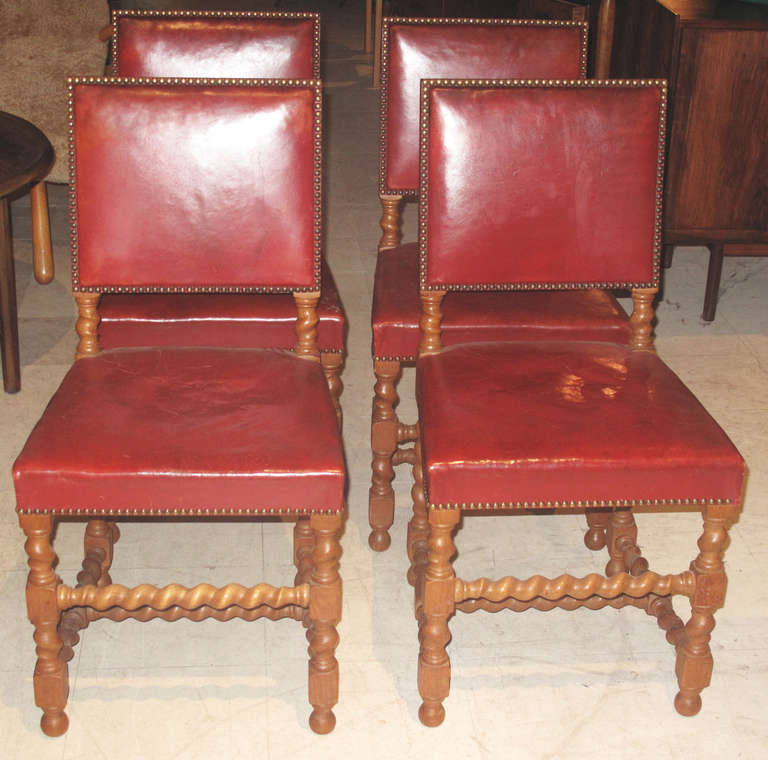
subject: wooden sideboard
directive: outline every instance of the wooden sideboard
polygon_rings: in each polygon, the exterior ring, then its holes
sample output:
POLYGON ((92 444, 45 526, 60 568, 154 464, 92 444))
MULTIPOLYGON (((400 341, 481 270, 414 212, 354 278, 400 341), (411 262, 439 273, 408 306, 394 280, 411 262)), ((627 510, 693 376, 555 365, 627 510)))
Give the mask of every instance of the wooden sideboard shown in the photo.
POLYGON ((723 255, 768 255, 768 87, 768 17, 765 21, 718 18, 744 3, 722 3, 713 15, 696 8, 677 6, 672 0, 614 0, 615 14, 610 72, 613 77, 662 77, 669 80, 670 90, 664 231, 664 245, 691 244, 708 246, 710 255, 703 319, 714 319, 723 255))

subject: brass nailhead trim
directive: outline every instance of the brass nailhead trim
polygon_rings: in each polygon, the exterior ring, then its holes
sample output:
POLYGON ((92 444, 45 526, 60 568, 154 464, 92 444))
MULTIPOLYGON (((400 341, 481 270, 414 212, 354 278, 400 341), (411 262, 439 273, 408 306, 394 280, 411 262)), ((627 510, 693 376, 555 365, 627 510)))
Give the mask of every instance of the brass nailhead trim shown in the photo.
POLYGON ((52 514, 66 516, 85 516, 92 515, 115 516, 187 516, 191 517, 204 516, 276 515, 289 514, 336 514, 344 510, 344 504, 337 508, 293 509, 285 507, 265 508, 260 509, 247 507, 226 509, 193 507, 187 508, 166 508, 152 509, 130 508, 120 509, 98 508, 81 508, 67 507, 55 509, 35 509, 25 508, 16 510, 20 514, 52 514))
POLYGON ((389 76, 389 31, 391 25, 462 25, 577 28, 581 29, 582 41, 580 57, 581 78, 586 78, 588 49, 588 23, 583 21, 520 19, 456 18, 419 18, 385 17, 382 22, 381 68, 380 73, 380 129, 379 152, 379 193, 385 195, 399 195, 409 199, 416 199, 420 196, 418 188, 388 188, 386 180, 388 171, 387 162, 388 153, 387 148, 388 141, 387 128, 389 76))
POLYGON ((429 504, 429 508, 434 510, 457 509, 475 510, 490 509, 523 509, 546 508, 611 508, 655 506, 696 506, 719 505, 730 506, 734 504, 730 499, 710 498, 701 499, 639 499, 601 500, 574 500, 525 502, 493 502, 447 503, 429 504))
POLYGON ((322 151, 322 83, 315 79, 238 79, 232 78, 100 77, 67 77, 68 99, 70 241, 73 290, 81 292, 122 293, 271 293, 312 292, 321 290, 322 241, 322 188, 323 184, 322 151), (75 87, 82 84, 115 87, 148 86, 207 87, 235 86, 258 89, 268 87, 295 88, 307 87, 314 89, 314 170, 313 174, 314 194, 313 232, 314 255, 314 282, 312 286, 299 287, 199 286, 99 286, 81 287, 79 281, 76 155, 74 133, 74 95, 75 87))
POLYGON ((320 59, 320 35, 321 31, 320 14, 316 12, 280 12, 276 11, 266 12, 244 11, 200 10, 196 11, 186 10, 157 10, 113 9, 111 16, 111 23, 113 27, 111 43, 112 72, 115 76, 118 69, 118 27, 115 22, 120 18, 212 18, 262 20, 260 19, 309 20, 313 21, 313 76, 316 80, 321 78, 320 59))
POLYGON ((651 79, 587 80, 547 79, 426 79, 421 81, 419 190, 419 230, 418 234, 419 250, 419 282, 421 290, 462 291, 501 291, 603 289, 641 289, 658 287, 661 267, 663 182, 664 174, 666 126, 667 84, 665 80, 651 79), (578 89, 635 88, 655 87, 660 89, 658 145, 655 202, 655 210, 652 261, 652 280, 648 282, 625 282, 555 283, 547 282, 525 283, 476 283, 460 285, 441 284, 427 285, 427 251, 428 237, 426 227, 428 208, 428 139, 430 123, 429 96, 432 88, 467 88, 484 89, 489 87, 515 89, 537 87, 567 88, 578 89))

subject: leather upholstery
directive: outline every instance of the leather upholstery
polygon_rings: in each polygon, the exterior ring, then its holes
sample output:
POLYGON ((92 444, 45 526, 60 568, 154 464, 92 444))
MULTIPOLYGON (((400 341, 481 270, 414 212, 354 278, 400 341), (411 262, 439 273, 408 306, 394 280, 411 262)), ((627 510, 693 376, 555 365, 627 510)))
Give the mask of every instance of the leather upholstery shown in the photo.
MULTIPOLYGON (((293 297, 289 294, 104 294, 100 301, 99 345, 103 349, 146 346, 217 346, 233 348, 293 348, 296 341, 295 329, 297 312, 293 297)), ((344 351, 347 323, 337 288, 329 269, 323 264, 322 289, 317 309, 319 320, 317 328, 318 346, 321 351, 344 351)))
POLYGON ((429 92, 428 145, 422 148, 428 177, 421 187, 420 237, 426 254, 420 271, 427 285, 437 288, 504 285, 513 287, 594 284, 651 287, 658 281, 657 218, 661 187, 660 126, 665 95, 659 85, 577 86, 435 87, 429 92))
POLYGON ((320 270, 319 145, 315 143, 319 105, 319 85, 293 86, 250 82, 246 85, 217 88, 205 84, 133 83, 113 84, 102 82, 73 84, 74 115, 75 247, 74 289, 180 289, 189 288, 229 290, 277 288, 283 290, 319 288, 320 270))
POLYGON ((419 83, 423 78, 558 78, 573 79, 585 76, 586 53, 586 25, 567 23, 488 21, 482 23, 466 20, 432 23, 426 20, 410 23, 405 19, 384 20, 383 72, 381 94, 382 145, 381 156, 381 193, 397 192, 415 195, 418 185, 419 109, 419 83))
POLYGON ((119 11, 114 14, 113 53, 113 72, 116 76, 133 77, 224 77, 306 79, 319 78, 319 19, 316 14, 223 14, 123 13, 119 11))
MULTIPOLYGON (((448 292, 443 302, 442 340, 446 346, 467 342, 501 340, 550 340, 565 339, 627 343, 631 335, 628 317, 613 295, 602 290, 590 289, 577 291, 497 292, 448 292)), ((418 281, 418 248, 415 242, 379 252, 375 278, 372 315, 373 356, 380 359, 412 360, 416 358, 420 341, 419 322, 421 309, 418 281)))
POLYGON ((14 467, 18 509, 65 513, 80 510, 92 512, 157 513, 200 510, 204 513, 282 510, 340 510, 343 502, 344 466, 336 417, 320 364, 277 350, 195 349, 120 349, 77 361, 64 379, 27 442, 14 467))
POLYGON ((417 388, 429 504, 520 505, 560 502, 562 506, 601 502, 607 506, 623 501, 722 499, 739 504, 745 462, 725 434, 688 389, 655 354, 604 343, 551 343, 509 342, 457 346, 418 360, 417 388))

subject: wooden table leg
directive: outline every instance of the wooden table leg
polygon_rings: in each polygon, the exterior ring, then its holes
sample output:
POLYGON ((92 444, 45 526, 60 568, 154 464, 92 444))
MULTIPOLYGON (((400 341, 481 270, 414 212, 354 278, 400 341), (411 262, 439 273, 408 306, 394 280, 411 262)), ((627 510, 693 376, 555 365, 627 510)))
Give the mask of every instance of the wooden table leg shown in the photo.
POLYGON ((15 277, 10 226, 10 215, 8 199, 3 198, 0 202, 0 313, 2 348, 2 364, 4 388, 6 392, 12 393, 20 391, 20 368, 15 277))

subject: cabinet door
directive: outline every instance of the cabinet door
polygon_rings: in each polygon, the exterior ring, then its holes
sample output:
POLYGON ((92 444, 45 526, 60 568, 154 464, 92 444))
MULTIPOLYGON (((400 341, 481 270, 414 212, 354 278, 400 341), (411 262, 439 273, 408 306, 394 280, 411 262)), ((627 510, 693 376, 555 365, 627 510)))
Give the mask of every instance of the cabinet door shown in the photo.
POLYGON ((756 22, 740 24, 712 21, 681 23, 680 48, 669 149, 666 202, 666 230, 673 234, 677 231, 708 231, 708 237, 742 240, 768 240, 768 57, 768 23, 756 22))

